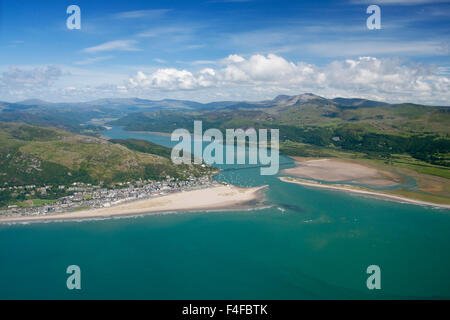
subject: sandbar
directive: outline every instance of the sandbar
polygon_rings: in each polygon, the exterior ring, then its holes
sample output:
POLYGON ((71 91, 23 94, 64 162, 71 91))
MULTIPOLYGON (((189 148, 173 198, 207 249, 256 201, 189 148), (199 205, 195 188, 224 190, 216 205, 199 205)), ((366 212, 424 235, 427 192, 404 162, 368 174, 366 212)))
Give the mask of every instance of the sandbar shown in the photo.
POLYGON ((301 179, 296 178, 284 177, 279 177, 280 180, 284 182, 297 184, 310 187, 319 188, 329 189, 360 194, 374 197, 386 200, 425 206, 429 206, 441 208, 446 209, 450 209, 450 205, 434 203, 422 201, 394 195, 387 194, 382 192, 372 191, 357 187, 353 186, 346 185, 330 184, 325 184, 313 181, 309 181, 301 179))

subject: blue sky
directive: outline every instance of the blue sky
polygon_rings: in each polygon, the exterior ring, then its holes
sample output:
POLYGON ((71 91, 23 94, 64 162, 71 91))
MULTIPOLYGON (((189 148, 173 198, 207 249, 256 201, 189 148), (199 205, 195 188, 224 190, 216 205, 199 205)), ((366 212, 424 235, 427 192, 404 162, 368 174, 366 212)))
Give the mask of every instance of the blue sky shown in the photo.
POLYGON ((405 101, 450 105, 450 63, 449 56, 450 34, 450 0, 395 0, 375 1, 355 0, 333 1, 208 0, 196 1, 141 1, 63 0, 37 1, 3 0, 0 4, 0 100, 15 101, 31 98, 39 98, 54 101, 83 101, 106 97, 137 97, 154 99, 171 98, 203 101, 232 100, 263 100, 281 94, 295 94, 311 92, 325 96, 363 97, 394 102, 405 101), (73 3, 81 8, 81 30, 68 30, 66 26, 66 9, 73 3), (381 30, 369 30, 366 26, 367 8, 372 3, 381 7, 381 30))

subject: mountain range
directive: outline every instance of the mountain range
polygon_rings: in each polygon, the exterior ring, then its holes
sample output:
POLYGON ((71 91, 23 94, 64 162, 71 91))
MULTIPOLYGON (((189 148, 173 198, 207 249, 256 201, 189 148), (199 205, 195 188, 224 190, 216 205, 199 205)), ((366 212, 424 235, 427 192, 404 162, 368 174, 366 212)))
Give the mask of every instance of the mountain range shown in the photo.
POLYGON ((59 103, 53 102, 49 102, 38 99, 29 99, 17 102, 4 102, 0 101, 0 108, 3 110, 19 110, 38 107, 83 108, 89 107, 92 108, 99 107, 101 108, 106 107, 110 109, 120 109, 127 111, 141 109, 149 109, 158 110, 162 109, 175 110, 209 110, 229 108, 252 108, 271 107, 283 105, 289 106, 310 103, 315 103, 332 104, 337 106, 362 107, 373 107, 389 105, 396 105, 383 102, 359 98, 339 98, 329 99, 309 93, 291 96, 285 95, 280 95, 271 100, 267 100, 254 102, 248 101, 220 101, 207 103, 203 103, 185 100, 166 99, 160 100, 152 100, 136 98, 119 98, 101 99, 85 102, 63 102, 59 103))
MULTIPOLYGON (((358 98, 339 98, 329 99, 309 93, 294 96, 280 95, 273 99, 256 102, 240 101, 227 101, 207 103, 167 99, 158 101, 135 98, 105 99, 78 103, 53 103, 35 99, 27 100, 15 103, 0 102, 0 122, 20 122, 43 127, 54 127, 75 133, 99 137, 106 126, 115 125, 131 131, 156 131, 169 133, 178 128, 185 128, 191 131, 194 120, 202 120, 205 128, 218 128, 223 130, 229 128, 279 128, 282 147, 291 142, 329 148, 339 148, 347 150, 385 155, 395 153, 407 153, 425 161, 447 165, 450 151, 450 107, 421 105, 410 103, 395 104, 358 98)), ((301 147, 289 145, 288 154, 309 154, 298 150, 301 147)))

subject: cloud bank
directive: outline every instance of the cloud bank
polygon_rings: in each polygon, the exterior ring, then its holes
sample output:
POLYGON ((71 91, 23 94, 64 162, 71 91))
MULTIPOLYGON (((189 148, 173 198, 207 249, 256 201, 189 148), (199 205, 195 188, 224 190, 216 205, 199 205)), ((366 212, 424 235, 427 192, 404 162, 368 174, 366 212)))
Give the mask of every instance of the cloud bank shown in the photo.
POLYGON ((319 66, 303 62, 294 63, 274 54, 266 55, 255 55, 245 58, 239 55, 231 55, 217 63, 214 68, 205 68, 198 71, 180 70, 172 68, 159 69, 149 74, 140 71, 134 76, 130 77, 126 86, 130 91, 142 94, 160 90, 169 91, 230 88, 239 91, 248 91, 272 93, 289 92, 294 94, 309 91, 331 97, 340 96, 363 97, 391 101, 410 101, 426 103, 438 103, 447 105, 450 100, 450 79, 446 76, 439 73, 437 67, 420 64, 407 63, 397 58, 378 59, 374 57, 361 57, 357 59, 338 60, 324 66, 319 66))
POLYGON ((395 58, 360 57, 353 59, 336 60, 328 64, 321 66, 302 61, 292 62, 276 54, 244 56, 233 54, 225 58, 211 63, 205 68, 200 64, 191 64, 193 69, 161 68, 151 71, 138 71, 133 75, 116 82, 105 75, 98 84, 80 85, 80 81, 72 84, 69 72, 63 73, 59 67, 50 67, 26 69, 12 67, 0 75, 0 95, 14 101, 25 98, 37 98, 61 101, 83 101, 105 97, 138 97, 152 99, 170 98, 203 101, 232 100, 262 100, 272 98, 279 94, 295 94, 310 92, 330 98, 337 97, 357 97, 392 102, 410 102, 439 105, 450 105, 450 81, 449 74, 436 66, 410 62, 395 58))
POLYGON ((30 69, 22 69, 18 67, 11 67, 6 71, 0 74, 0 89, 12 89, 10 90, 18 89, 31 88, 29 89, 37 88, 42 89, 42 87, 46 87, 51 85, 63 75, 62 71, 59 67, 53 66, 49 66, 41 68, 38 67, 30 69))

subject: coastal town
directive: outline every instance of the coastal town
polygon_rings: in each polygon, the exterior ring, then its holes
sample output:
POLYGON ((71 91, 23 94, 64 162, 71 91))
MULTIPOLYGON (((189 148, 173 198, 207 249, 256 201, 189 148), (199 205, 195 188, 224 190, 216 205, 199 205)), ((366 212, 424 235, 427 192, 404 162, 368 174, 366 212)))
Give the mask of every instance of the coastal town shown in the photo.
MULTIPOLYGON (((62 197, 56 200, 42 201, 43 205, 31 205, 27 206, 11 205, 7 208, 0 211, 0 217, 42 216, 44 216, 89 209, 108 208, 138 200, 143 200, 183 191, 190 191, 217 186, 219 182, 214 182, 210 176, 204 176, 198 177, 190 176, 188 179, 181 181, 168 176, 164 181, 141 180, 134 182, 117 183, 113 188, 105 188, 100 186, 82 183, 74 183, 68 186, 57 186, 60 190, 68 195, 62 197)), ((38 187, 33 185, 20 187, 10 187, 16 189, 16 192, 24 192, 30 197, 38 194, 45 195, 48 190, 53 188, 53 186, 38 187)), ((33 199, 28 201, 33 204, 33 199)))

